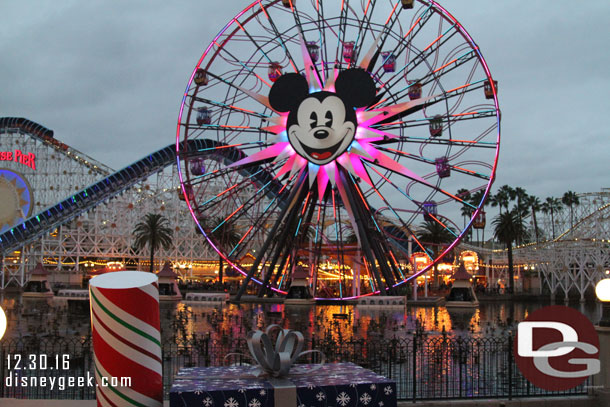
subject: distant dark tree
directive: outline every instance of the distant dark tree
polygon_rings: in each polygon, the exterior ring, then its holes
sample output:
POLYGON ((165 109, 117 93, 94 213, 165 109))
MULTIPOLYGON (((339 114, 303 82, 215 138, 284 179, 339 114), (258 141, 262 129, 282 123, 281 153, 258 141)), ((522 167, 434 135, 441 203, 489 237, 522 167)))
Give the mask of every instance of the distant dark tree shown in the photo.
POLYGON ((532 216, 532 221, 533 223, 536 242, 539 242, 539 231, 536 214, 542 210, 542 204, 539 198, 530 194, 526 199, 526 206, 530 208, 532 216))
POLYGON ((510 201, 515 198, 513 198, 515 193, 513 189, 507 185, 503 185, 505 186, 500 187, 496 193, 490 197, 489 201, 492 207, 498 206, 501 214, 502 212, 502 208, 505 208, 507 212, 510 201))
MULTIPOLYGON (((213 241, 219 246, 223 248, 234 247, 239 241, 241 237, 237 231, 233 223, 226 222, 222 217, 216 217, 207 222, 203 222, 207 234, 208 232, 213 241)), ((219 259, 218 282, 222 285, 224 274, 224 263, 222 255, 219 254, 219 259)))
POLYGON ((562 204, 560 199, 552 197, 547 197, 541 207, 543 213, 551 215, 552 233, 552 239, 555 239, 555 229, 554 214, 562 210, 562 204))
POLYGON ((465 202, 461 208, 461 214, 463 217, 464 223, 464 227, 466 227, 466 222, 471 216, 473 211, 472 207, 467 203, 470 203, 471 194, 469 190, 464 188, 457 190, 456 196, 463 200, 465 202))
POLYGON ((570 228, 573 228, 573 207, 579 205, 580 203, 578 195, 574 192, 573 191, 569 191, 565 193, 561 199, 561 202, 565 205, 569 207, 570 211, 570 228))
POLYGON ((514 242, 526 240, 528 235, 527 231, 517 210, 503 212, 493 219, 494 235, 497 240, 505 244, 507 249, 510 293, 514 292, 514 279, 513 256, 512 247, 514 242))
MULTIPOLYGON (((440 253, 444 244, 452 242, 455 238, 455 230, 447 228, 435 221, 427 221, 420 226, 417 235, 417 237, 432 255, 433 259, 437 257, 440 253)), ((436 264, 433 272, 434 288, 438 287, 438 269, 436 264)))

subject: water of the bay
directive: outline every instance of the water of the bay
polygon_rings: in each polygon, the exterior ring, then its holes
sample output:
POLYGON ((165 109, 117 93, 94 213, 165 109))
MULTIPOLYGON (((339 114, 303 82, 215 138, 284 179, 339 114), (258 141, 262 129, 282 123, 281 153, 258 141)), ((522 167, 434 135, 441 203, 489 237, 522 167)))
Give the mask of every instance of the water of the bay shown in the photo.
MULTIPOLYGON (((417 328, 433 335, 444 331, 451 335, 470 336, 487 336, 500 335, 516 323, 526 318, 529 313, 551 303, 545 302, 496 302, 482 302, 477 309, 454 311, 443 306, 431 307, 412 306, 381 309, 349 305, 287 306, 280 304, 203 305, 199 303, 161 302, 161 331, 164 340, 185 340, 197 337, 209 336, 214 339, 245 337, 250 330, 263 328, 271 324, 277 324, 303 332, 306 337, 332 337, 336 340, 398 338, 411 336, 417 328)), ((66 299, 29 299, 17 294, 5 294, 0 300, 9 320, 6 337, 15 338, 32 336, 55 337, 87 337, 91 332, 88 301, 82 301, 81 306, 68 306, 66 299)), ((601 316, 600 304, 593 302, 583 304, 575 303, 569 305, 584 314, 595 324, 601 316)))

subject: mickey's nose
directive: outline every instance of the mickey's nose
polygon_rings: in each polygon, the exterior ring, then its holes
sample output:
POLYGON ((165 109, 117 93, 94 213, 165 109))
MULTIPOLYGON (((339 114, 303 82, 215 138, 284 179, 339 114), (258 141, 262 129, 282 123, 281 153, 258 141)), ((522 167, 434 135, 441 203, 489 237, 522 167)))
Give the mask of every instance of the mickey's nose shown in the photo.
POLYGON ((318 139, 324 139, 328 137, 329 136, 329 132, 326 130, 321 129, 314 132, 314 137, 318 139))

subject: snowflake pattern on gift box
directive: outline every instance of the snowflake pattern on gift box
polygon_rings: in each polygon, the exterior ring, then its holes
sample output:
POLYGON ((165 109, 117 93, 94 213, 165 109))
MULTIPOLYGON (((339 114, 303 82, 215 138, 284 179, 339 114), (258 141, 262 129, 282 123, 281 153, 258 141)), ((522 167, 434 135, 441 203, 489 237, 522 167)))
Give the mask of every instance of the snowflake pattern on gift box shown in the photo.
POLYGON ((336 400, 339 404, 339 405, 344 407, 345 406, 349 403, 350 399, 349 395, 347 393, 343 392, 342 392, 337 396, 336 400))
POLYGON ((225 407, 239 407, 239 404, 237 400, 236 400, 232 397, 229 398, 229 399, 225 401, 224 406, 225 407))
MULTIPOLYGON (((356 365, 344 363, 338 363, 325 367, 326 371, 322 375, 302 376, 298 375, 291 379, 297 388, 298 407, 318 407, 323 406, 346 407, 383 407, 396 406, 396 387, 385 378, 356 365)), ((179 393, 182 405, 205 407, 263 407, 273 399, 272 385, 265 379, 257 378, 218 380, 217 376, 228 375, 225 367, 219 368, 204 368, 190 369, 190 377, 176 380, 172 388, 172 393, 175 398, 179 393), (211 369, 218 370, 215 378, 211 369)), ((181 371, 182 376, 187 376, 181 371)))
POLYGON ((372 400, 371 396, 367 393, 366 392, 362 394, 360 398, 360 402, 364 405, 368 405, 371 401, 372 400))

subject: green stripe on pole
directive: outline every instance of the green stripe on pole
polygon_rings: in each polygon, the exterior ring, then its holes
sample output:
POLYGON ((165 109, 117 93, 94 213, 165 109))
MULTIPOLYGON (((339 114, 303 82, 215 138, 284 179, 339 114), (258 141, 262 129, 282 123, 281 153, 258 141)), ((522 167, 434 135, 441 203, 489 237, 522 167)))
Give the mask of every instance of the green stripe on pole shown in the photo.
POLYGON ((161 347, 160 341, 148 334, 129 324, 118 317, 111 312, 103 305, 101 303, 94 294, 94 290, 91 290, 91 294, 93 298, 103 311, 116 321, 127 328, 143 337, 148 339, 153 342, 160 347, 161 347))
MULTIPOLYGON (((117 395, 123 399, 131 403, 136 406, 141 407, 147 407, 147 406, 136 401, 123 394, 116 389, 110 385, 104 387, 108 388, 117 395)), ((99 370, 97 366, 95 366, 96 371, 100 377, 104 377, 99 370)))

